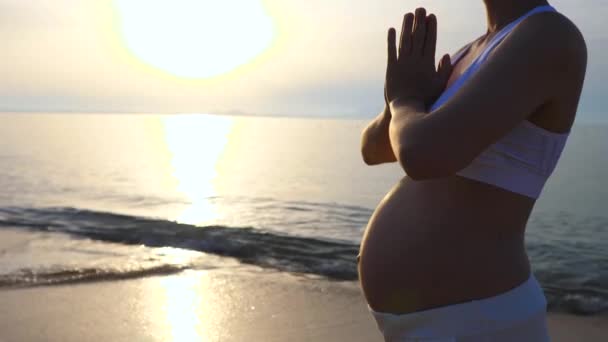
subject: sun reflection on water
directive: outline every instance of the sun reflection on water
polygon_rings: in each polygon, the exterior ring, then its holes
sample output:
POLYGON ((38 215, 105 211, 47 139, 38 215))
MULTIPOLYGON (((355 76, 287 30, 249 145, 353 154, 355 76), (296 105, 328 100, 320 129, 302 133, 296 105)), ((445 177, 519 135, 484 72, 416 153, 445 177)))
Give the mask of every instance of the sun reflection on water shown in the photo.
POLYGON ((227 117, 204 115, 176 115, 163 118, 166 140, 168 149, 172 156, 171 161, 174 176, 178 182, 177 190, 186 196, 191 204, 177 219, 178 222, 190 224, 209 224, 218 218, 218 213, 211 199, 215 195, 214 182, 218 175, 217 164, 229 140, 229 135, 235 119, 227 117))

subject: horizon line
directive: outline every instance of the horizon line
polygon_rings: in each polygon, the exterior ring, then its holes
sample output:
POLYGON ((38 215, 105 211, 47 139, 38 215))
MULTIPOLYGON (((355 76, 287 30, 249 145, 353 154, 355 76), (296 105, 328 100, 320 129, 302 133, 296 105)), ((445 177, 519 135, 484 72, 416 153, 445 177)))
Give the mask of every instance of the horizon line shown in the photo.
MULTIPOLYGON (((31 115, 58 115, 62 114, 71 115, 206 115, 244 117, 270 117, 275 118, 279 117, 288 118, 315 119, 357 119, 361 120, 366 119, 373 119, 377 114, 370 116, 359 114, 347 114, 343 115, 311 113, 309 114, 290 114, 268 113, 247 113, 238 111, 196 112, 181 112, 177 111, 173 112, 167 112, 161 111, 157 112, 131 111, 133 112, 123 111, 78 111, 74 110, 60 111, 49 110, 43 111, 17 110, 4 110, 0 109, 0 115, 20 114, 31 115)), ((584 119, 575 120, 573 126, 581 124, 585 125, 598 124, 608 124, 608 118, 604 120, 584 119)))

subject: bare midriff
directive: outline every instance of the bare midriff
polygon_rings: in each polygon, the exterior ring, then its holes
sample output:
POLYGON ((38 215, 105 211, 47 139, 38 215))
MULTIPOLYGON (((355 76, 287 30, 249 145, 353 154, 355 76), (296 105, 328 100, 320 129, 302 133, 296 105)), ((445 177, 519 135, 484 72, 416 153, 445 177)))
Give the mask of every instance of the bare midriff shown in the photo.
POLYGON ((534 199, 486 184, 455 175, 445 178, 421 181, 415 181, 406 176, 385 196, 370 219, 361 244, 359 267, 359 277, 362 289, 369 305, 374 311, 397 314, 403 314, 496 296, 525 282, 530 277, 530 266, 524 243, 525 227, 534 205, 534 199))

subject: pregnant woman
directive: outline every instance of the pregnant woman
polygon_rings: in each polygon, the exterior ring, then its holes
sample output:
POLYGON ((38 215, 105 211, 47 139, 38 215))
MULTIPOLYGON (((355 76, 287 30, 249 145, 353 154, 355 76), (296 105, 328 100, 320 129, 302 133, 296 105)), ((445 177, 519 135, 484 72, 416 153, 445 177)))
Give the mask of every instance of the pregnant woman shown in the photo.
POLYGON ((388 61, 385 89, 386 108, 362 133, 362 151, 365 162, 370 165, 397 161, 406 174, 383 199, 372 216, 362 240, 358 265, 360 284, 371 311, 386 341, 550 341, 546 326, 546 299, 538 282, 532 273, 524 242, 526 224, 537 199, 557 164, 574 121, 586 71, 587 55, 584 39, 574 24, 543 0, 485 0, 488 27, 486 34, 464 47, 454 57, 444 56, 435 69, 437 19, 421 8, 405 15, 400 38, 392 27, 388 33, 388 61))

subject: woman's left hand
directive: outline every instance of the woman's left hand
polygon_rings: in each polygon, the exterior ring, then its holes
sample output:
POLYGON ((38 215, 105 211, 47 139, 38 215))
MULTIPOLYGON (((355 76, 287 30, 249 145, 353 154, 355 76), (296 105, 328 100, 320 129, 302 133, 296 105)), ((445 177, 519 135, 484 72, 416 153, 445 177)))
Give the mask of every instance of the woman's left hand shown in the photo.
POLYGON ((418 8, 415 13, 407 13, 404 18, 398 51, 396 44, 396 32, 394 28, 390 28, 388 34, 388 62, 386 75, 385 92, 387 103, 397 100, 411 100, 423 102, 426 106, 430 106, 439 96, 445 88, 452 71, 450 56, 446 54, 440 62, 437 70, 435 66, 435 59, 437 35, 437 19, 432 13, 427 17, 425 8, 418 8))

